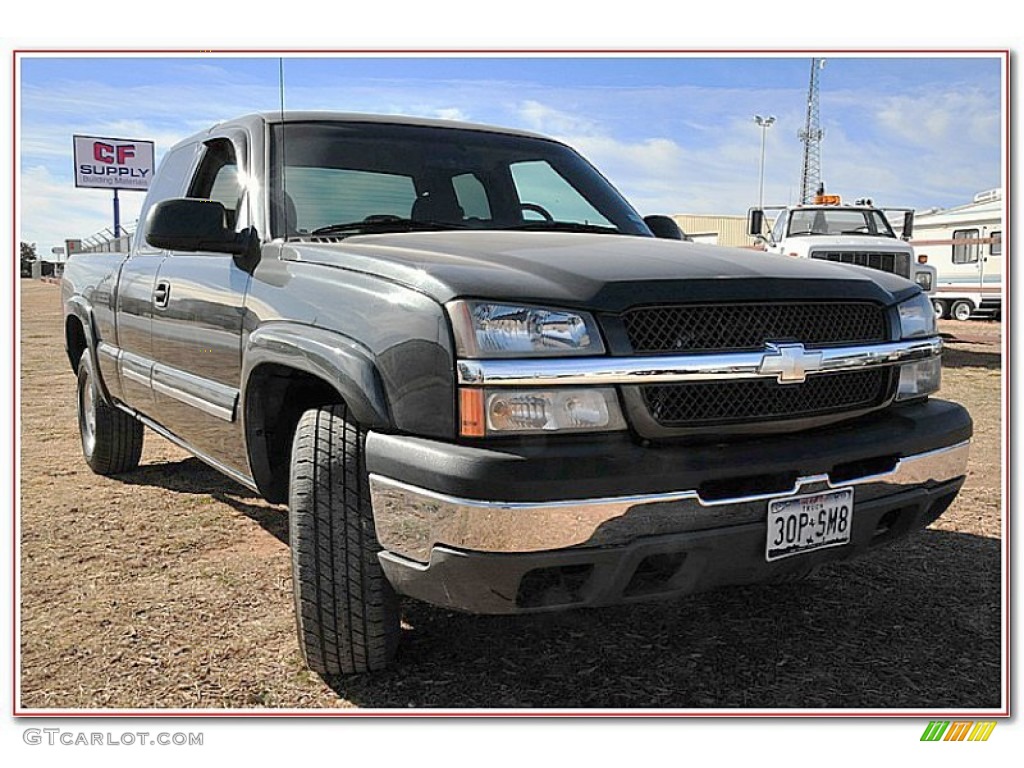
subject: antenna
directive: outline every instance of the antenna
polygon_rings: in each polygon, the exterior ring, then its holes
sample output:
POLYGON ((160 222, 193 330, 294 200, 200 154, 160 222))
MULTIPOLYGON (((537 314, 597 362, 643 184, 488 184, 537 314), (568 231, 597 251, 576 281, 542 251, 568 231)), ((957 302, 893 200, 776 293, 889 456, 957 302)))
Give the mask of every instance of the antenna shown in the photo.
POLYGON ((824 132, 820 126, 819 105, 819 71, 824 68, 826 59, 812 58, 805 127, 797 134, 804 145, 801 176, 801 203, 807 204, 812 202, 821 184, 821 166, 820 147, 824 132))

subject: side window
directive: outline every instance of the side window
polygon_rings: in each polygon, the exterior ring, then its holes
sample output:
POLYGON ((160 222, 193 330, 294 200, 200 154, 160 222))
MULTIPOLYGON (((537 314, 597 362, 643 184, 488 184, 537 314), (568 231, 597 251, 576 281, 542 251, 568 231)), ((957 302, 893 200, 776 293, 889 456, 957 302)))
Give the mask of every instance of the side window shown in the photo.
POLYGON ((803 235, 809 235, 813 233, 816 219, 820 217, 820 212, 808 210, 799 210, 791 213, 791 217, 789 229, 790 236, 803 235))
MULTIPOLYGON (((178 198, 184 196, 196 150, 196 144, 189 144, 170 151, 163 158, 146 197, 139 216, 140 231, 144 232, 145 223, 150 209, 157 203, 167 199, 178 198)), ((133 238, 137 251, 154 251, 145 241, 143 236, 133 238)))
POLYGON ((226 140, 215 140, 207 143, 207 148, 188 192, 188 197, 220 202, 227 210, 227 224, 232 230, 237 226, 238 213, 244 190, 239 177, 239 171, 233 146, 226 140))
POLYGON ((989 246, 989 255, 994 256, 1002 256, 1001 236, 1002 237, 1001 231, 993 231, 991 234, 992 241, 989 246))
MULTIPOLYGON (((955 264, 968 264, 978 262, 979 256, 979 246, 977 242, 971 243, 953 243, 952 262, 955 264)), ((960 229, 953 232, 953 241, 976 239, 979 238, 979 229, 960 229)))
POLYGON ((527 161, 511 164, 510 169, 520 202, 523 206, 523 219, 537 222, 545 217, 538 210, 531 210, 530 206, 538 206, 549 213, 556 221, 614 226, 592 206, 546 161, 527 161))
POLYGON ((452 177, 452 183, 458 204, 463 210, 465 218, 469 219, 492 220, 492 216, 490 203, 484 185, 476 175, 471 173, 467 173, 452 177))

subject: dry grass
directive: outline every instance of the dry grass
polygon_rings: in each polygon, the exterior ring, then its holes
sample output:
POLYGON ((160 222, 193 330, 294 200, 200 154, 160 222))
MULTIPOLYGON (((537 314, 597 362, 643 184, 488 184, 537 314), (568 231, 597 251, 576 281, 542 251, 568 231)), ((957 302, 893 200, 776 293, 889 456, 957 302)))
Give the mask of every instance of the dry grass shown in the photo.
POLYGON ((22 280, 21 705, 28 708, 417 707, 782 708, 847 707, 1000 707, 1000 384, 999 324, 943 322, 950 341, 943 395, 967 405, 975 420, 976 437, 967 485, 955 505, 931 528, 857 562, 831 566, 807 584, 725 590, 667 603, 533 617, 499 618, 462 616, 409 601, 399 666, 378 676, 325 681, 303 669, 295 643, 285 514, 149 432, 141 469, 129 476, 114 480, 92 475, 80 455, 74 407, 74 379, 62 351, 58 287, 22 280))

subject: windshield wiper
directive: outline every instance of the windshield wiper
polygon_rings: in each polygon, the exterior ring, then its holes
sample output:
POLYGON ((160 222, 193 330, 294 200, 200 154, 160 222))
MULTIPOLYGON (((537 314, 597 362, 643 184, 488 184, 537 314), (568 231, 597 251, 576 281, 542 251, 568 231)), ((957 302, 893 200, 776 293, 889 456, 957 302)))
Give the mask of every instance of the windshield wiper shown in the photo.
POLYGON ((878 232, 870 232, 859 229, 853 230, 845 230, 840 232, 841 235, 860 235, 872 237, 891 237, 887 234, 878 232))
POLYGON ((396 216, 379 216, 361 220, 324 226, 311 231, 308 236, 324 236, 349 232, 354 233, 407 232, 424 230, 435 231, 468 228, 464 224, 448 222, 415 220, 396 216))
POLYGON ((582 232, 612 234, 623 234, 615 227, 584 223, 556 221, 530 221, 519 224, 502 227, 503 229, 524 230, 546 230, 572 232, 582 232))

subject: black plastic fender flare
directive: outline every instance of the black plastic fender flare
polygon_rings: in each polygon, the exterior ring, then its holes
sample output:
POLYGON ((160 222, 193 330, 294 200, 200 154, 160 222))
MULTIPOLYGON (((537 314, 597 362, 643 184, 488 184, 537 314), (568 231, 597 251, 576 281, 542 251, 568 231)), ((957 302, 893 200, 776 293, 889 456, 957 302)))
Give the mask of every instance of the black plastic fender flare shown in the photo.
MULTIPOLYGON (((336 390, 347 406, 354 420, 366 429, 387 427, 392 421, 383 383, 370 350, 347 336, 330 330, 304 324, 284 321, 269 323, 258 328, 249 335, 243 350, 241 405, 240 409, 242 434, 246 436, 246 448, 250 467, 254 478, 271 476, 268 458, 250 438, 250 425, 246 422, 250 416, 249 392, 254 372, 261 366, 269 364, 285 367, 316 377, 336 390)), ((266 494, 268 489, 260 488, 266 494)))

